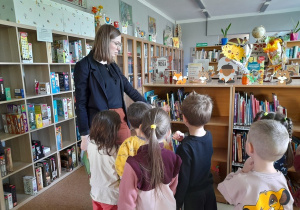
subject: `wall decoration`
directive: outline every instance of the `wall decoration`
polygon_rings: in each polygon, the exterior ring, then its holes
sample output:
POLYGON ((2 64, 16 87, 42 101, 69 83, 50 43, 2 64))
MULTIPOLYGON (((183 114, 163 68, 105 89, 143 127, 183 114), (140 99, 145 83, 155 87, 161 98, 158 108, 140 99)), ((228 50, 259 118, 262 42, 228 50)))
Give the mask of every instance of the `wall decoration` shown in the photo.
POLYGON ((62 0, 64 1, 75 5, 80 7, 87 8, 87 0, 62 0))
POLYGON ((156 34, 156 22, 155 18, 149 16, 148 21, 148 30, 149 34, 156 34))
POLYGON ((133 25, 132 18, 132 6, 120 0, 120 6, 119 4, 120 12, 120 22, 123 24, 128 23, 128 25, 133 25))

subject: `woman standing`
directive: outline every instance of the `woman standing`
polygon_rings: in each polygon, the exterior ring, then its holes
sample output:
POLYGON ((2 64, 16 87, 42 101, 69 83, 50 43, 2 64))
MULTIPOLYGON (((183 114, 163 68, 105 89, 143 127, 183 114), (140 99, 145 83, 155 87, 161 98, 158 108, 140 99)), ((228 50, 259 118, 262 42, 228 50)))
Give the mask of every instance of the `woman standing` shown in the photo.
POLYGON ((76 100, 76 111, 79 130, 82 140, 81 146, 82 150, 86 150, 87 146, 87 139, 93 118, 99 111, 108 110, 115 110, 120 115, 121 121, 121 126, 118 133, 118 139, 117 143, 120 144, 131 135, 126 117, 126 107, 124 99, 124 92, 134 101, 146 101, 142 95, 129 83, 127 78, 123 75, 116 63, 113 61, 113 57, 117 56, 118 52, 122 47, 120 31, 111 25, 102 25, 96 35, 94 45, 92 51, 84 58, 75 65, 74 75, 76 100))

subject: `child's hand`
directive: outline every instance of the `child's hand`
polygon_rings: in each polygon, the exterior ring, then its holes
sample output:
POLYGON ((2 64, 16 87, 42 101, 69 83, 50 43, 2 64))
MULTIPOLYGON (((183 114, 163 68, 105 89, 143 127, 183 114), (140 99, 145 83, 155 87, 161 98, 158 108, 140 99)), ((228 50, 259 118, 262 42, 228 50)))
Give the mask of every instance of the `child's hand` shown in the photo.
POLYGON ((169 105, 165 105, 161 108, 166 112, 169 112, 170 110, 170 106, 169 105))
POLYGON ((176 131, 173 136, 173 140, 174 139, 178 141, 182 141, 184 138, 184 133, 180 132, 181 131, 176 131))
POLYGON ((248 173, 248 172, 253 170, 254 164, 254 162, 252 158, 250 157, 245 161, 244 166, 242 170, 244 173, 248 173))
POLYGON ((300 146, 298 146, 296 151, 296 155, 300 155, 300 146))

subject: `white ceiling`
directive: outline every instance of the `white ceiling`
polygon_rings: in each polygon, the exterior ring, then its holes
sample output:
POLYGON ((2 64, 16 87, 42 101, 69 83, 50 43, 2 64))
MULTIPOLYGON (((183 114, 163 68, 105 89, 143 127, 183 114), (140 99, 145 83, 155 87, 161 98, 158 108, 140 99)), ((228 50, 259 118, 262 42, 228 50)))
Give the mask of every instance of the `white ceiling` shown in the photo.
MULTIPOLYGON (((282 13, 287 12, 300 11, 300 0, 271 0, 269 5, 264 13, 260 13, 259 11, 261 7, 266 0, 201 0, 208 12, 211 17, 210 19, 219 19, 258 15, 267 14, 282 13)), ((205 21, 206 19, 205 15, 203 14, 196 1, 199 0, 139 0, 139 1, 152 9, 156 11, 163 16, 173 22, 182 23, 200 21, 205 21)))

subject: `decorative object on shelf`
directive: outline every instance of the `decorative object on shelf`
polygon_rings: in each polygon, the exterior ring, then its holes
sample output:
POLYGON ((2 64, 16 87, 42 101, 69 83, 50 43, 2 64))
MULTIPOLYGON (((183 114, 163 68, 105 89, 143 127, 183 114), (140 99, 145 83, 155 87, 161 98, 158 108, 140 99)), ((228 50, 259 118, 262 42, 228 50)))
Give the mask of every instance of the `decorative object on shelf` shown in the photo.
POLYGON ((173 78, 174 81, 176 81, 176 84, 185 84, 186 82, 186 76, 182 77, 182 73, 181 72, 179 73, 174 73, 173 78))
POLYGON ((271 72, 269 77, 267 77, 269 80, 271 82, 278 69, 283 69, 284 64, 287 62, 287 59, 285 51, 286 47, 285 45, 286 45, 282 40, 281 38, 271 37, 267 37, 266 41, 267 45, 263 50, 267 55, 269 59, 271 65, 268 66, 268 70, 266 71, 273 71, 271 72))
POLYGON ((119 30, 119 22, 118 21, 114 21, 114 27, 119 30))
POLYGON ((266 32, 266 28, 265 30, 264 26, 260 25, 262 26, 255 27, 252 31, 252 36, 256 39, 258 43, 261 42, 261 41, 264 37, 266 32))
POLYGON ((95 25, 95 32, 96 34, 101 25, 103 25, 105 23, 104 16, 102 13, 103 6, 101 5, 100 5, 97 7, 93 6, 91 12, 92 10, 93 15, 94 13, 95 25))
POLYGON ((105 23, 106 24, 112 24, 111 20, 112 19, 107 16, 104 17, 105 23))
POLYGON ((75 5, 80 7, 87 8, 87 0, 62 0, 64 1, 75 5))
POLYGON ((173 82, 173 74, 176 73, 176 70, 165 70, 164 73, 164 83, 167 84, 172 84, 173 82))
POLYGON ((128 24, 126 25, 131 25, 133 24, 132 19, 133 21, 132 16, 132 6, 120 0, 119 9, 120 7, 120 21, 122 24, 122 25, 126 23, 128 24))
POLYGON ((244 74, 243 73, 242 80, 242 84, 244 85, 248 85, 250 82, 250 74, 248 73, 244 74))
POLYGON ((232 62, 232 60, 226 57, 224 57, 220 59, 218 63, 218 69, 219 81, 217 82, 224 83, 222 82, 229 83, 234 83, 234 76, 237 74, 234 72, 238 71, 238 66, 232 62))
MULTIPOLYGON (((226 57, 227 58, 231 59, 231 62, 239 67, 239 70, 244 74, 248 74, 250 73, 248 69, 246 63, 247 65, 248 59, 249 59, 253 48, 253 44, 247 44, 247 42, 246 40, 242 40, 242 42, 238 37, 237 40, 238 43, 232 43, 230 42, 226 45, 222 47, 222 52, 226 57)), ((218 63, 218 71, 220 71, 219 69, 221 69, 219 64, 218 63)))
POLYGON ((227 34, 227 33, 231 26, 231 22, 226 29, 225 28, 225 32, 222 28, 221 31, 224 37, 221 39, 222 45, 226 45, 228 41, 227 34))
POLYGON ((122 23, 122 32, 123 34, 127 34, 128 22, 124 22, 126 23, 122 23))
POLYGON ((163 37, 164 41, 164 45, 169 46, 173 47, 172 46, 172 40, 173 36, 172 29, 170 26, 166 26, 166 30, 165 28, 163 37))
POLYGON ((173 37, 173 47, 179 48, 179 43, 180 41, 178 37, 173 37))
POLYGON ((149 34, 156 34, 156 19, 150 16, 148 18, 148 30, 149 34))
POLYGON ((290 39, 291 41, 295 41, 298 40, 298 33, 300 30, 299 22, 300 24, 300 22, 299 19, 296 25, 293 29, 290 34, 290 39))
POLYGON ((275 75, 276 78, 277 76, 278 81, 278 85, 284 85, 289 84, 293 81, 292 80, 291 76, 293 76, 293 72, 289 72, 288 70, 283 70, 279 69, 279 71, 278 69, 275 75))
POLYGON ((198 75, 199 77, 199 83, 201 84, 205 84, 211 81, 211 79, 209 75, 209 72, 205 71, 200 71, 198 75))
POLYGON ((289 65, 286 65, 286 70, 290 72, 293 72, 293 76, 298 76, 299 74, 299 65, 300 64, 296 63, 297 64, 293 63, 289 65))

